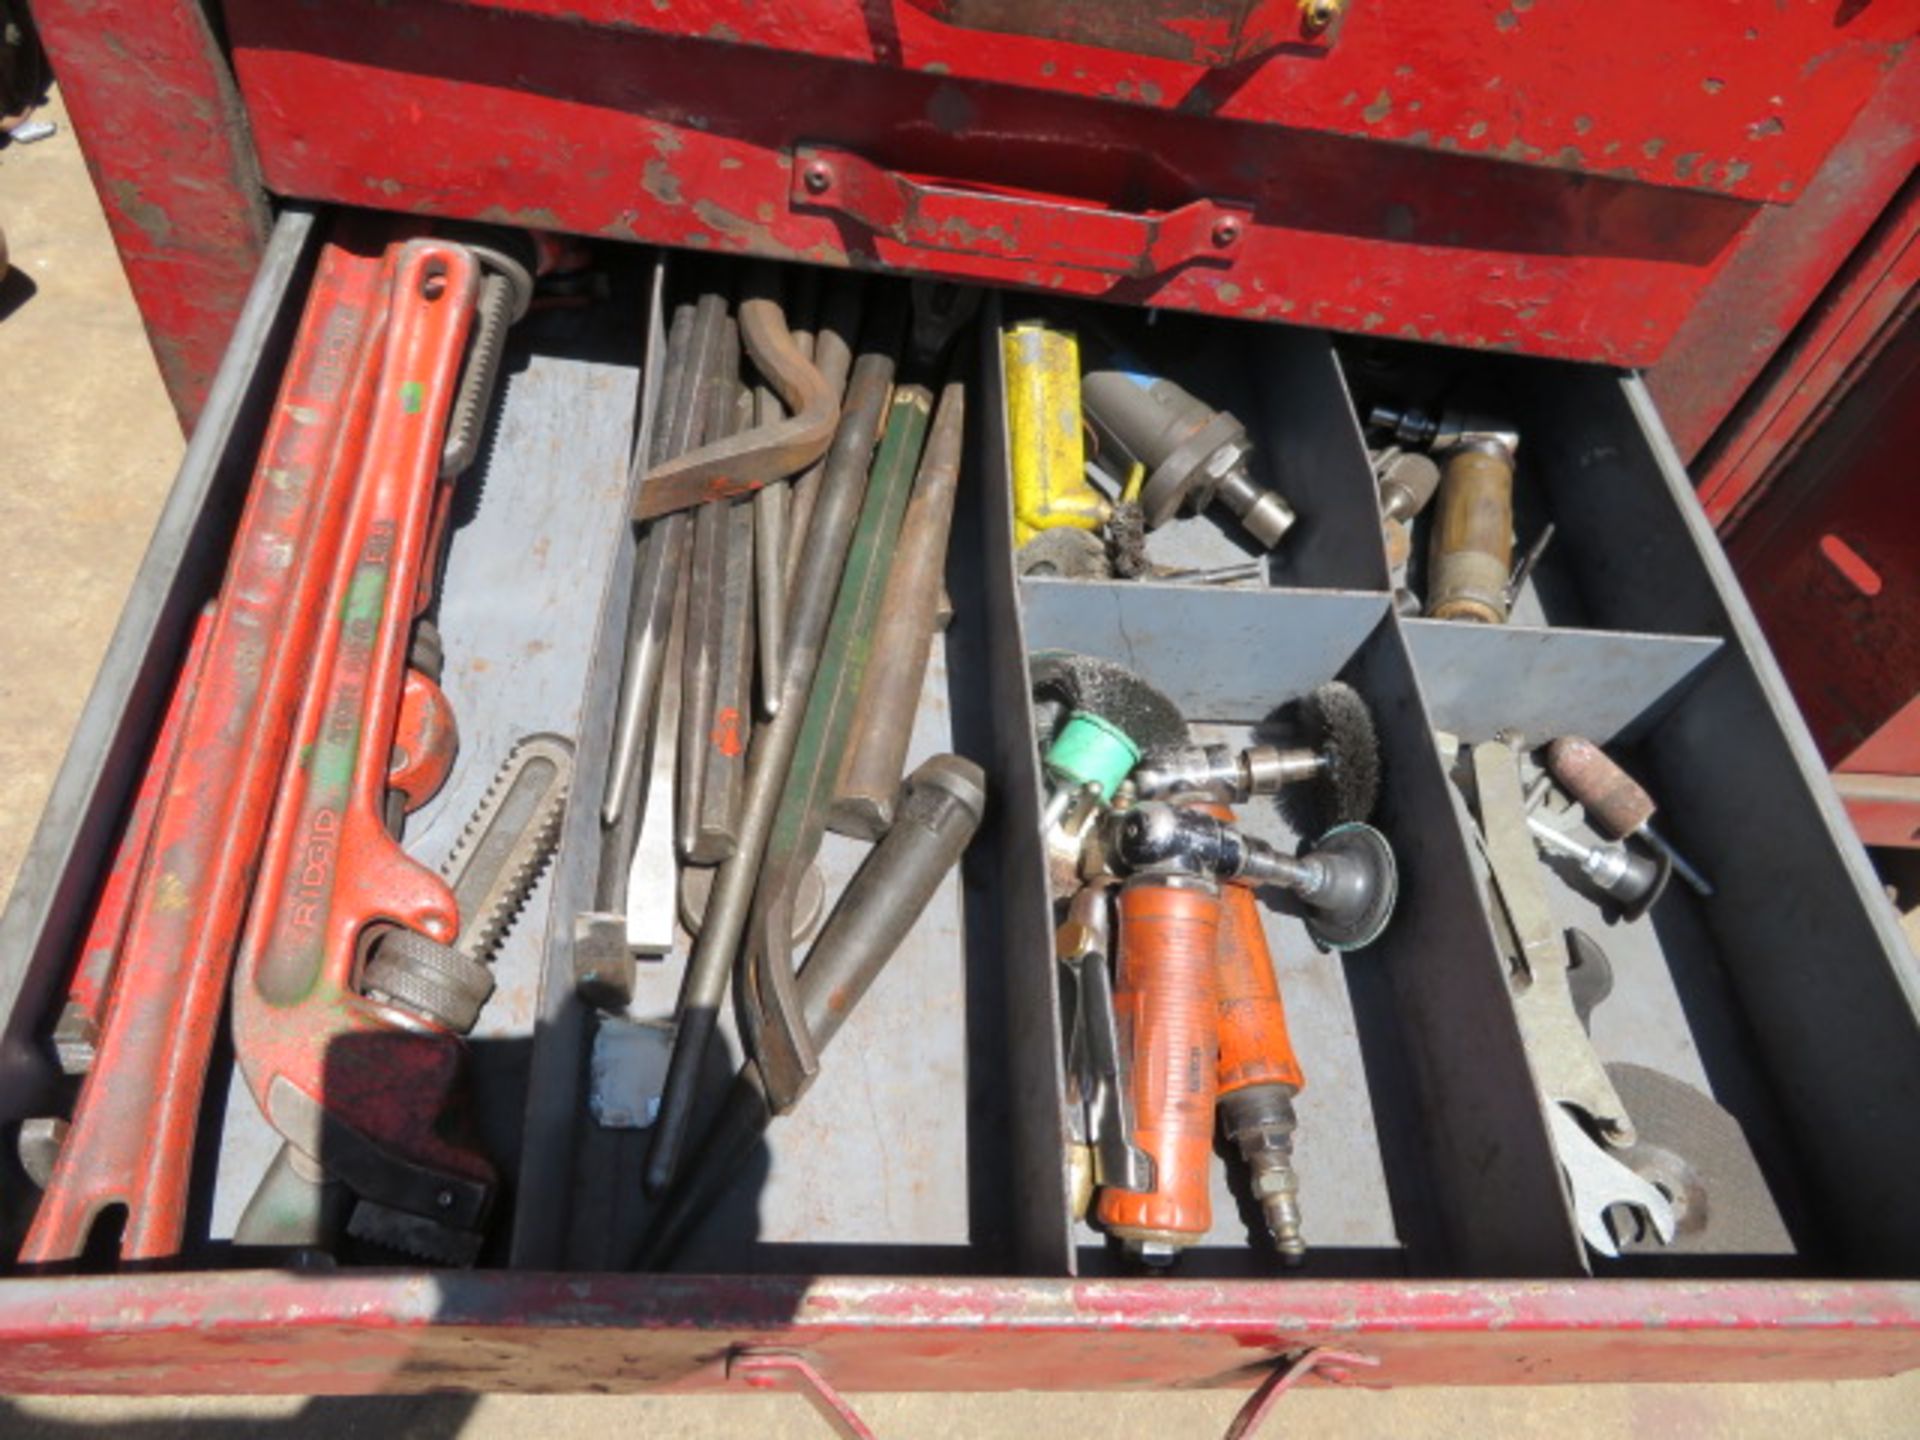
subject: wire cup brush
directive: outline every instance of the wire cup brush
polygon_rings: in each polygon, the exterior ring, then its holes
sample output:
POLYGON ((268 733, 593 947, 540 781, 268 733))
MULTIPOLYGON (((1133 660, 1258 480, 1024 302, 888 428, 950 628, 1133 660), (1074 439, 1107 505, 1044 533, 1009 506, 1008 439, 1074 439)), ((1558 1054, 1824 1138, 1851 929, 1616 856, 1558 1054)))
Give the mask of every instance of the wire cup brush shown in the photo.
POLYGON ((1171 699, 1130 670, 1107 660, 1066 651, 1043 651, 1033 656, 1029 678, 1049 793, 1040 825, 1054 894, 1064 897, 1080 886, 1086 847, 1097 833, 1093 823, 1146 751, 1186 747, 1191 739, 1184 718, 1171 699))
POLYGON ((1190 736, 1185 718, 1171 699, 1128 668, 1105 659, 1066 651, 1044 651, 1034 655, 1029 676, 1043 748, 1043 765, 1053 790, 1054 808, 1087 786, 1095 786, 1100 799, 1109 799, 1146 754, 1189 747, 1190 736))
POLYGON ((1318 687, 1294 705, 1291 730, 1299 745, 1257 744, 1238 751, 1224 744, 1152 750, 1133 774, 1135 790, 1142 799, 1197 797, 1238 804, 1255 795, 1275 795, 1299 786, 1310 812, 1303 828, 1316 832, 1370 819, 1378 799, 1381 769, 1379 744, 1370 706, 1354 687, 1336 680, 1318 687))

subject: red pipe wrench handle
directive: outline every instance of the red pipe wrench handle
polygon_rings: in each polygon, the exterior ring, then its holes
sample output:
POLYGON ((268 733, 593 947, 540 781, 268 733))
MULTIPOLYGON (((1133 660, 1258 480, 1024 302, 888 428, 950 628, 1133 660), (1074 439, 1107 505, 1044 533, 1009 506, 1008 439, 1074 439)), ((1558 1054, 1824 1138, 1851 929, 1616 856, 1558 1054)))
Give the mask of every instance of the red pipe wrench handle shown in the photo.
POLYGON ((54 1027, 53 1042, 62 1067, 67 1074, 83 1074, 91 1069, 104 1025, 111 987, 132 913, 138 883, 150 853, 155 817, 174 770, 185 713, 203 671, 214 612, 210 603, 196 619, 176 684, 110 868, 101 888, 69 985, 68 996, 54 1027))
POLYGON ((456 1036, 426 1019, 362 996, 356 985, 360 964, 381 929, 396 926, 451 944, 460 928, 454 898, 441 878, 405 854, 385 823, 389 789, 400 788, 411 809, 444 777, 445 764, 395 752, 404 713, 411 746, 425 733, 452 734, 433 714, 446 708, 435 686, 408 666, 409 642, 427 587, 432 535, 444 501, 439 461, 479 291, 479 262, 458 244, 425 238, 407 243, 395 265, 389 325, 365 453, 353 493, 312 676, 263 859, 255 905, 237 963, 233 1016, 236 1053, 246 1081, 268 1118, 290 1143, 369 1202, 471 1231, 483 1224, 497 1178, 461 1129, 463 1047, 456 1036))
POLYGON ((118 1205, 127 1213, 118 1251, 125 1261, 148 1261, 176 1255, 183 1241, 204 1087, 258 858, 305 686, 341 532, 348 486, 358 463, 391 270, 352 222, 323 251, 236 535, 197 677, 188 691, 175 760, 159 791, 146 853, 130 903, 93 1063, 76 1101, 69 1131, 19 1257, 27 1264, 67 1261, 82 1254, 98 1217, 118 1205))

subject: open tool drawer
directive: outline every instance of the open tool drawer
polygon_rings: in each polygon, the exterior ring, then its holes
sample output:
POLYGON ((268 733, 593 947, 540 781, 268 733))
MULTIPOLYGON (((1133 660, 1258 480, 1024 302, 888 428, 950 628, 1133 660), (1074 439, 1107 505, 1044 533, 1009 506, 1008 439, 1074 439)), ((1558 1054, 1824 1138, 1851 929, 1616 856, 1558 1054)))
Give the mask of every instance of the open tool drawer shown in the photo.
MULTIPOLYGON (((851 1390, 1250 1385, 1309 1352, 1339 1350, 1356 1378, 1379 1384, 1888 1374, 1920 1359, 1920 1240, 1907 1220, 1920 1196, 1920 1055, 1912 965, 1637 379, 1548 362, 1341 348, 1316 332, 1164 317, 1139 343, 1197 392, 1216 380, 1302 518, 1264 584, 1235 588, 1015 576, 998 325, 1026 300, 990 296, 970 379, 967 461, 946 576, 954 619, 935 649, 911 756, 953 748, 987 769, 992 803, 977 841, 824 1059, 820 1080, 665 1275, 620 1266, 644 1217, 636 1178, 646 1134, 593 1121, 592 1018, 572 989, 573 914, 590 906, 632 568, 628 457, 657 409, 668 307, 685 292, 684 262, 612 247, 605 302, 537 316, 518 332, 481 468, 455 515, 439 614, 450 696, 472 761, 407 829, 409 847, 445 847, 511 738, 537 728, 572 736, 580 759, 558 854, 496 962, 500 984, 470 1048, 482 1138, 509 1180, 500 1216, 473 1270, 258 1268, 226 1239, 274 1140, 219 1058, 181 1263, 121 1273, 17 1273, 0 1283, 0 1376, 9 1390, 685 1389, 721 1386, 754 1364, 801 1365, 851 1390), (1394 843, 1404 889, 1383 939, 1345 957, 1318 952, 1284 906, 1264 910, 1304 1068, 1298 1153, 1309 1262, 1291 1273, 1250 1242, 1241 1196, 1215 1165, 1214 1232, 1169 1274, 1142 1273, 1071 1217, 1061 1034, 1028 657, 1058 646, 1126 662, 1169 691, 1204 738, 1235 741, 1311 686, 1339 676, 1373 702, 1386 777, 1376 822, 1394 843), (1591 1261, 1573 1224, 1512 1012, 1470 816, 1440 746, 1506 730, 1583 733, 1615 748, 1660 797, 1670 836, 1719 886, 1710 903, 1672 887, 1644 921, 1613 925, 1558 876, 1548 886, 1556 916, 1604 940, 1616 982, 1592 1023, 1601 1054, 1709 1091, 1738 1121, 1768 1216, 1718 1251, 1636 1247, 1618 1264, 1591 1261), (1356 399, 1435 392, 1465 362, 1510 405, 1521 435, 1521 532, 1549 515, 1560 530, 1506 628, 1469 628, 1395 614, 1356 399)), ((45 1034, 195 613, 217 581, 328 219, 285 214, 0 929, 6 1123, 55 1112, 67 1100, 45 1034)), ((1158 538, 1198 564, 1239 551, 1207 517, 1158 538)), ((1248 827, 1290 848, 1297 835, 1281 812, 1248 806, 1248 827)), ((36 1192, 10 1170, 7 1219, 17 1235, 36 1192)), ((822 855, 829 892, 858 858, 837 840, 822 855)), ((643 974, 638 1012, 671 992, 663 968, 643 974)))

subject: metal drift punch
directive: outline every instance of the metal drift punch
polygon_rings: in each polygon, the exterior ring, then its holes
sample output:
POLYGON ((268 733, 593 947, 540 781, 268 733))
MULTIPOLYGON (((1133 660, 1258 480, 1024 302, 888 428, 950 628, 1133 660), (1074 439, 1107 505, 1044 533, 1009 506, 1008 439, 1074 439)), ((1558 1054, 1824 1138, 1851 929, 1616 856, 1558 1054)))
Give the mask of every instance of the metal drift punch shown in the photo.
MULTIPOLYGON (((935 398, 929 386, 908 381, 895 387, 796 748, 764 858, 744 945, 736 960, 735 993, 743 1035, 777 1110, 784 1111, 809 1081, 815 1065, 798 1005, 791 949, 798 897, 820 846, 862 705, 872 681, 876 646, 889 634, 884 608, 896 572, 913 491, 941 485, 959 467, 964 387, 943 387, 940 417, 931 415, 935 398), (923 443, 930 432, 940 437, 938 446, 923 443)), ((909 374, 930 375, 978 303, 978 292, 919 282, 913 288, 909 374)), ((909 723, 919 696, 895 696, 892 721, 909 723)), ((931 629, 917 641, 923 655, 931 629)))
POLYGON ((867 478, 869 464, 891 388, 906 315, 899 292, 887 290, 864 335, 807 532, 808 560, 789 599, 787 667, 779 712, 757 732, 751 749, 734 853, 720 866, 683 986, 678 1028, 647 1164, 646 1183, 651 1193, 664 1193, 675 1175, 691 1118, 698 1076, 718 1020, 718 1011, 747 922, 763 856, 800 733, 867 478))
MULTIPOLYGON (((700 1072, 732 964, 742 1029, 771 1103, 779 1111, 792 1104, 819 1061, 803 1017, 790 955, 796 896, 822 836, 874 636, 874 628, 933 401, 927 385, 906 382, 886 395, 906 318, 895 305, 883 305, 869 331, 809 521, 801 582, 791 598, 785 691, 773 719, 755 734, 735 847, 715 879, 688 970, 678 1028, 645 1175, 650 1191, 664 1191, 676 1172, 700 1072)), ((913 287, 911 380, 931 371, 978 299, 972 292, 922 284, 913 287)))
MULTIPOLYGON (((676 870, 672 794, 678 738, 679 654, 683 654, 687 603, 683 578, 693 520, 681 510, 654 521, 639 539, 630 597, 625 666, 607 781, 601 804, 602 852, 593 909, 575 916, 572 958, 576 988, 590 1004, 618 1011, 631 1000, 635 982, 635 953, 662 954, 673 943, 672 883, 662 892, 629 889, 630 867, 643 852, 671 879, 676 870), (677 628, 680 643, 670 681, 663 681, 671 633, 677 628), (640 772, 651 731, 653 762, 644 781, 640 772), (652 770, 665 769, 665 786, 655 786, 652 770), (672 687, 674 704, 667 706, 662 684, 672 687)), ((669 331, 664 381, 653 416, 649 448, 634 458, 635 468, 654 467, 699 443, 705 421, 704 390, 717 369, 727 321, 725 296, 713 291, 677 308, 669 331)))
MULTIPOLYGON (((799 1005, 814 1051, 823 1053, 897 949, 973 838, 988 799, 981 767, 961 757, 941 754, 921 764, 905 782, 898 818, 849 883, 797 977, 799 1005)), ((747 1060, 697 1156, 667 1196, 634 1260, 638 1268, 659 1268, 709 1213, 730 1179, 780 1109, 769 1095, 757 1061, 747 1060)))

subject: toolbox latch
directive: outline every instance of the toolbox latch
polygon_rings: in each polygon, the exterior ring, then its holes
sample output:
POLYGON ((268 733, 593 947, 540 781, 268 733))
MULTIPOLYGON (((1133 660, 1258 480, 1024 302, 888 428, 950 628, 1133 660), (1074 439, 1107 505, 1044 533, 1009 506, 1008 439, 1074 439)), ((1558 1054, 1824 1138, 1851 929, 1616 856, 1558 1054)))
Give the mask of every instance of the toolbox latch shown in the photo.
POLYGON ((842 1440, 877 1440, 875 1433, 805 1355, 796 1352, 772 1349, 738 1348, 727 1353, 726 1378, 741 1381, 749 1387, 763 1390, 784 1389, 802 1396, 842 1440))

